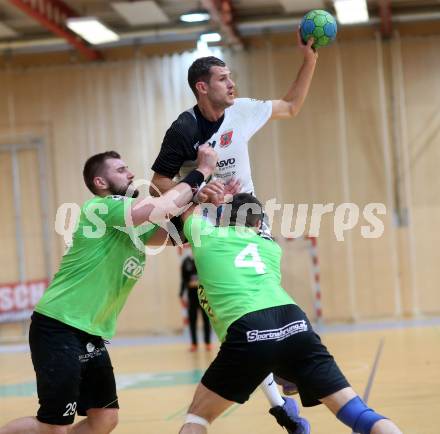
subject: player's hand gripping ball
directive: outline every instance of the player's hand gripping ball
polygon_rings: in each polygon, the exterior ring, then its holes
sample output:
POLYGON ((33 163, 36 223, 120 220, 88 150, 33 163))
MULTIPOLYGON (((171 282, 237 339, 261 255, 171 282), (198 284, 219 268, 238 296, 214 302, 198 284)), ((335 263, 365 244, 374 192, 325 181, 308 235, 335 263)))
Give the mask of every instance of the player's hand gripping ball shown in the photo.
POLYGON ((302 20, 300 26, 300 31, 303 42, 306 43, 310 38, 314 38, 313 48, 318 48, 328 46, 335 40, 337 32, 337 26, 336 19, 331 14, 324 10, 312 10, 305 15, 302 20))

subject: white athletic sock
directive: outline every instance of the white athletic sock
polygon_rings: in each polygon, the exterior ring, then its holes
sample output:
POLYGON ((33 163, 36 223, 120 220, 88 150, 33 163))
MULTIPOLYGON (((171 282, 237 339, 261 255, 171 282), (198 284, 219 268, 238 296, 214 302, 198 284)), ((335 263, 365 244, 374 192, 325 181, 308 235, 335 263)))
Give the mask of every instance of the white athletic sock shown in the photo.
POLYGON ((266 396, 272 407, 279 406, 284 406, 284 400, 281 395, 279 391, 278 387, 274 380, 272 372, 263 381, 260 386, 266 396))
POLYGON ((201 425, 205 427, 207 427, 209 426, 209 422, 205 419, 199 416, 189 413, 186 416, 184 423, 185 424, 196 424, 201 425))

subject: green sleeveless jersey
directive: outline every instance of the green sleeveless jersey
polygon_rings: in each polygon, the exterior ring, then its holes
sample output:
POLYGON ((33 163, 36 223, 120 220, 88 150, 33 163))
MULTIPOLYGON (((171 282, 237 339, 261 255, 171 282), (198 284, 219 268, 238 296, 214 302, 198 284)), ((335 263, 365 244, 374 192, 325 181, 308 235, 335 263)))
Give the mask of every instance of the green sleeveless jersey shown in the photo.
POLYGON ((145 254, 144 243, 156 232, 157 227, 151 223, 133 228, 125 227, 125 209, 131 205, 133 199, 120 196, 96 197, 83 204, 71 245, 63 257, 59 270, 36 306, 35 311, 93 335, 111 338, 115 333, 117 318, 131 290, 143 273, 145 262, 145 254))
POLYGON ((215 331, 221 341, 225 339, 228 327, 235 321, 248 313, 267 308, 289 304, 295 304, 294 300, 289 296, 281 286, 281 273, 280 266, 282 251, 278 244, 272 240, 263 238, 250 228, 240 227, 215 227, 206 219, 193 215, 185 221, 184 232, 192 248, 200 282, 199 297, 202 306, 208 315, 215 331))

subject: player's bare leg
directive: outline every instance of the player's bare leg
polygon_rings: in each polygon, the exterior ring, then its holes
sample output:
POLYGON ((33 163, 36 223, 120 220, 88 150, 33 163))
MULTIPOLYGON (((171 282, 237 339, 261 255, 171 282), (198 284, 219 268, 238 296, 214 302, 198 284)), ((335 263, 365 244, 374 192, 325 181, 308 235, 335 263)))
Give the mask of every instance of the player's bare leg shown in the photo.
POLYGON ((87 417, 80 422, 72 426, 68 431, 69 434, 109 434, 114 430, 118 422, 118 409, 110 408, 96 408, 87 410, 87 417))
POLYGON ((25 417, 11 421, 6 425, 0 428, 0 434, 93 434, 109 434, 116 427, 118 420, 118 409, 90 409, 87 413, 87 418, 74 425, 56 425, 46 424, 38 421, 36 417, 25 417))
POLYGON ((0 428, 0 434, 67 434, 69 426, 51 425, 39 422, 35 417, 23 417, 12 421, 0 428))
POLYGON ((321 400, 338 418, 342 422, 352 428, 352 430, 361 434, 402 434, 402 432, 392 421, 381 416, 376 413, 371 409, 366 406, 351 387, 347 387, 333 394, 326 397, 321 400))
POLYGON ((206 434, 209 424, 219 416, 235 402, 227 400, 210 390, 200 383, 197 388, 192 402, 188 410, 186 420, 178 434, 206 434))
POLYGON ((260 387, 264 393, 266 397, 270 403, 271 407, 280 406, 284 406, 284 400, 281 395, 272 373, 271 372, 264 380, 261 384, 260 387))

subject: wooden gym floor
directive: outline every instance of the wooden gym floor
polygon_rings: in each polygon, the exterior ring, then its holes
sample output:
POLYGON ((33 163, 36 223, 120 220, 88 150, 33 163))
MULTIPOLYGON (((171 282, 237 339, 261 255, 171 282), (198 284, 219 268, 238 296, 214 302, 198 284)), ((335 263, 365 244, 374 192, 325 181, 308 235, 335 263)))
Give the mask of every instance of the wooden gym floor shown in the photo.
MULTIPOLYGON (((440 434, 440 360, 440 321, 432 321, 427 324, 395 327, 390 323, 386 328, 357 331, 329 329, 321 334, 324 341, 353 386, 361 396, 368 394, 368 403, 379 412, 395 420, 405 434, 440 434)), ((201 348, 198 353, 188 353, 185 343, 169 343, 143 344, 139 341, 126 341, 116 340, 109 348, 117 378, 121 408, 119 426, 114 432, 118 434, 177 433, 197 382, 218 348, 208 354, 201 348)), ((33 371, 29 355, 25 350, 11 351, 3 344, 0 354, 0 425, 13 418, 35 414, 37 407, 33 371)), ((275 434, 283 432, 267 412, 268 405, 261 391, 257 390, 246 405, 232 407, 213 424, 209 432, 213 434, 236 434, 241 433, 264 434, 268 433, 275 434)), ((322 406, 302 410, 302 414, 310 420, 313 434, 347 434, 351 431, 343 426, 322 406)))

